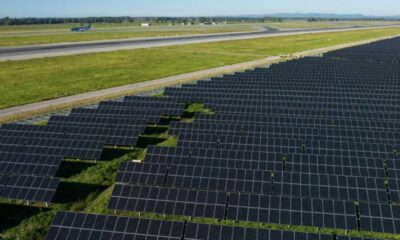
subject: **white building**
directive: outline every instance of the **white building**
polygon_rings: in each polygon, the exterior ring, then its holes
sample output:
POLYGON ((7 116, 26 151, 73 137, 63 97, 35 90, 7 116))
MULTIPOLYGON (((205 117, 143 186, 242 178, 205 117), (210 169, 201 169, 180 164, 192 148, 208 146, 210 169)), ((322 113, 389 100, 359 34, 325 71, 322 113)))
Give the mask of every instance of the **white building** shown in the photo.
POLYGON ((144 27, 149 27, 152 25, 149 23, 141 23, 141 26, 144 27))

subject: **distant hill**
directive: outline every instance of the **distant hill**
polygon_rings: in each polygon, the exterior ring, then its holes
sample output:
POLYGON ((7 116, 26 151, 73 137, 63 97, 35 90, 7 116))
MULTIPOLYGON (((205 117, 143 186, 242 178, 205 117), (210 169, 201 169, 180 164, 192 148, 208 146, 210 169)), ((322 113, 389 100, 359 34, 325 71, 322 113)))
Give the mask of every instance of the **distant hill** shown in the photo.
POLYGON ((291 18, 328 18, 347 19, 364 19, 379 18, 383 18, 381 17, 374 16, 370 16, 359 14, 334 14, 314 13, 279 13, 277 14, 269 14, 265 15, 268 17, 272 17, 291 18))
POLYGON ((298 19, 317 18, 321 18, 326 19, 330 18, 335 19, 400 19, 400 15, 398 16, 374 16, 370 15, 354 14, 335 14, 315 13, 276 13, 276 14, 254 15, 250 15, 242 16, 240 17, 259 18, 266 17, 285 18, 298 19))
POLYGON ((398 16, 393 16, 385 17, 388 19, 395 20, 399 20, 400 19, 400 15, 396 15, 398 16))

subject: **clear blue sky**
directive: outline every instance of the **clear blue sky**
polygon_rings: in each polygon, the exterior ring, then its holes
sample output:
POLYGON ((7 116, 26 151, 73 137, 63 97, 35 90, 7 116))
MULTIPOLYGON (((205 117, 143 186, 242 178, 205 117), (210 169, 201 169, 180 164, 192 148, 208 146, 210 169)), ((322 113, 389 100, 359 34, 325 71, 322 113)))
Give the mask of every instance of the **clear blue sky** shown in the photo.
POLYGON ((0 17, 8 16, 13 17, 69 17, 94 16, 189 16, 241 15, 256 14, 283 13, 324 13, 355 14, 357 13, 371 15, 396 15, 400 14, 400 0, 191 0, 187 1, 181 0, 0 0, 0 17))

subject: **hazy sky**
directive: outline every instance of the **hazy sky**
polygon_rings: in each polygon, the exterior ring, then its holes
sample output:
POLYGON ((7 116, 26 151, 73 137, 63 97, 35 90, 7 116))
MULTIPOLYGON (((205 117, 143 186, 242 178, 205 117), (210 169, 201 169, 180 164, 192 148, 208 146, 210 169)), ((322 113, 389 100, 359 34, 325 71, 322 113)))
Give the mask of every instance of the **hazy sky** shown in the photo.
POLYGON ((119 16, 123 15, 134 16, 205 16, 228 15, 266 14, 271 13, 328 13, 351 14, 357 13, 371 15, 396 15, 400 14, 400 0, 272 0, 191 0, 187 1, 181 0, 0 0, 0 17, 8 16, 13 17, 69 17, 92 16, 119 16))

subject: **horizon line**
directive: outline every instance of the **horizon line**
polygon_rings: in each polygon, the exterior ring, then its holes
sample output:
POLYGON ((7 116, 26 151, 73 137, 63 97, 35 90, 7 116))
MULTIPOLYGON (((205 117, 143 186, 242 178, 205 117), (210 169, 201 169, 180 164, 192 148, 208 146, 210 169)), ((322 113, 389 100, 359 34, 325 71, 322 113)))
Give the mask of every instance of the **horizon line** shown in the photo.
MULTIPOLYGON (((349 16, 360 16, 366 18, 386 18, 395 17, 399 15, 370 15, 359 13, 331 13, 309 12, 305 13, 297 12, 282 12, 280 13, 257 14, 253 14, 223 15, 224 14, 218 15, 189 15, 185 16, 173 15, 147 15, 142 16, 138 15, 101 15, 93 16, 95 15, 79 16, 33 16, 15 17, 7 15, 0 16, 1 19, 6 17, 13 18, 89 18, 94 17, 92 18, 101 17, 123 17, 142 18, 163 17, 186 18, 190 18, 213 17, 225 17, 229 18, 240 17, 244 18, 257 17, 279 17, 278 15, 326 15, 349 16)), ((282 18, 291 18, 289 17, 281 17, 282 18)))

